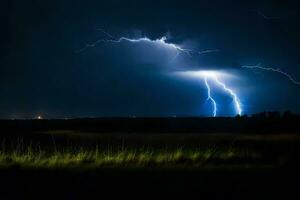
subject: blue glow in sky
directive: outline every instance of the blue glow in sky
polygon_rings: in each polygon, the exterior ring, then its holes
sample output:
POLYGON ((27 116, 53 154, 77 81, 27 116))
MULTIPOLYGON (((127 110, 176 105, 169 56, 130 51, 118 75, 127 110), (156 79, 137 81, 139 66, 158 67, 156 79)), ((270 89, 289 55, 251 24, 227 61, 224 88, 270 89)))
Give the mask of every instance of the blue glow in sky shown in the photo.
POLYGON ((30 118, 40 115, 47 118, 131 116, 213 116, 216 105, 216 116, 234 116, 238 114, 249 114, 271 110, 300 112, 300 89, 299 85, 300 75, 300 62, 298 53, 300 48, 299 3, 287 1, 220 1, 216 0, 208 1, 189 0, 185 1, 169 0, 157 2, 146 1, 83 1, 59 0, 31 1, 12 0, 0 8, 4 21, 0 35, 2 47, 0 62, 0 118, 30 118), (196 72, 213 71, 218 76, 179 76, 178 73, 196 72))

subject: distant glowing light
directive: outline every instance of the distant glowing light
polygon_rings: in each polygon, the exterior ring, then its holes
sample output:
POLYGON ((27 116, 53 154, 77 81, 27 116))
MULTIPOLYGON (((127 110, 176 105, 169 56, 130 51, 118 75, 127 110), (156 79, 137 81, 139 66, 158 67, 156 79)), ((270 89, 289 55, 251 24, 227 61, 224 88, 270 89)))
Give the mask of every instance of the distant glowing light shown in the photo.
POLYGON ((196 78, 203 77, 201 78, 205 77, 209 78, 220 77, 230 77, 231 75, 223 71, 215 70, 199 70, 197 71, 188 71, 176 72, 176 74, 177 74, 188 77, 194 77, 196 78))
POLYGON ((217 104, 214 98, 212 97, 211 92, 211 88, 209 84, 208 80, 212 81, 217 85, 221 87, 224 91, 232 97, 235 107, 236 112, 239 116, 240 115, 242 114, 242 110, 240 101, 236 93, 231 89, 223 82, 218 78, 221 77, 227 77, 231 75, 221 71, 211 70, 201 70, 199 71, 193 71, 177 72, 177 74, 190 77, 203 78, 207 89, 207 100, 211 101, 213 106, 212 115, 213 117, 217 116, 218 109, 217 108, 217 104))
POLYGON ((39 120, 43 119, 43 117, 41 116, 37 116, 38 121, 39 120))

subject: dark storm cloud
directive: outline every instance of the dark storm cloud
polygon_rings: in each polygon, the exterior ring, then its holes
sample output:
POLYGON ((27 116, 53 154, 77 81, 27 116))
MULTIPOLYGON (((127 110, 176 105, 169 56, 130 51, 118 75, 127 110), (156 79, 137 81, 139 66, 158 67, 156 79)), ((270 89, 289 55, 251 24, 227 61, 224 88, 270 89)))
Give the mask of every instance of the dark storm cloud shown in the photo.
POLYGON ((300 108, 296 103, 299 99, 299 89, 275 74, 257 75, 250 71, 240 69, 239 65, 253 65, 259 63, 263 65, 283 68, 300 80, 299 58, 298 54, 300 45, 299 22, 299 4, 295 1, 135 1, 88 1, 70 0, 58 1, 54 0, 36 1, 11 0, 1 5, 1 26, 0 107, 0 117, 22 116, 31 117, 40 113, 52 117, 80 116, 153 115, 206 115, 208 111, 201 107, 205 101, 205 91, 201 83, 178 80, 164 74, 170 71, 209 69, 227 69, 239 71, 244 75, 243 82, 238 83, 241 87, 240 95, 245 101, 249 113, 256 112, 267 109, 277 110, 292 109, 299 112, 300 108), (97 28, 103 28, 116 37, 125 36, 129 37, 146 36, 152 39, 159 38, 167 33, 170 35, 169 42, 199 51, 216 49, 220 51, 191 57, 182 54, 172 62, 173 53, 154 46, 135 45, 126 43, 119 45, 102 43, 81 53, 75 53, 88 42, 93 42, 103 37, 97 28), (266 91, 272 91, 272 97, 265 97, 266 91), (265 18, 259 12, 270 18, 265 18), (270 19, 274 16, 280 19, 270 19))

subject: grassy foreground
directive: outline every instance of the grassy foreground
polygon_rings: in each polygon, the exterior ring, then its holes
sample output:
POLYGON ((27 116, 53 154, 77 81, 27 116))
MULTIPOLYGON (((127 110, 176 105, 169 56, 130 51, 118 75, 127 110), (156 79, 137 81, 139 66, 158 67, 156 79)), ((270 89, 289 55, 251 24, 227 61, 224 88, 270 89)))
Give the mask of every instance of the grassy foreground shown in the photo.
POLYGON ((175 150, 161 150, 159 151, 142 149, 113 151, 107 150, 87 150, 81 149, 73 151, 66 150, 60 151, 47 152, 40 150, 35 150, 29 147, 25 150, 21 151, 0 151, 0 167, 7 167, 36 168, 64 168, 89 167, 93 168, 104 167, 171 167, 214 167, 227 165, 231 166, 238 162, 239 166, 250 167, 257 163, 260 159, 260 155, 252 153, 240 151, 233 149, 218 151, 212 148, 203 150, 199 149, 192 149, 186 150, 179 148, 175 150))
POLYGON ((102 134, 76 133, 64 131, 63 132, 37 133, 27 136, 4 138, 1 139, 0 150, 0 168, 22 168, 37 169, 76 168, 80 169, 101 168, 190 168, 198 169, 209 168, 231 168, 236 169, 243 168, 275 168, 287 166, 293 167, 298 166, 299 138, 297 135, 270 135, 266 136, 248 135, 189 135, 185 134, 179 135, 156 134, 150 135, 126 134, 102 134))

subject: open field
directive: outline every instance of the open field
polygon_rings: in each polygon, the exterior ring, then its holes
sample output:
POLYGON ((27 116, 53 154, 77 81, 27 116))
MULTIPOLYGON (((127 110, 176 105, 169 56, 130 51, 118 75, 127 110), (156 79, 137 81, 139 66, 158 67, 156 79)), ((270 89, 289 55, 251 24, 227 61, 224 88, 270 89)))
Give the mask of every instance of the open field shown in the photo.
POLYGON ((299 187, 300 183, 299 159, 300 149, 300 136, 295 129, 289 132, 246 133, 214 132, 206 133, 200 128, 201 133, 187 132, 179 132, 127 131, 99 132, 87 130, 69 129, 39 129, 36 125, 30 130, 27 125, 25 131, 17 129, 12 131, 6 127, 0 135, 0 199, 22 199, 33 196, 37 198, 47 197, 69 199, 101 197, 105 194, 111 196, 136 196, 141 192, 150 196, 157 197, 158 193, 167 195, 182 194, 186 197, 193 194, 205 199, 273 199, 277 198, 290 199, 300 197, 299 187))
POLYGON ((107 134, 85 133, 73 131, 47 131, 45 132, 35 133, 25 138, 20 136, 7 138, 2 138, 2 146, 0 150, 0 167, 5 168, 13 167, 28 168, 136 168, 246 168, 266 168, 295 167, 298 162, 297 157, 299 150, 300 139, 299 135, 243 135, 221 134, 202 135, 192 134, 145 134, 141 135, 137 134, 107 134), (291 162, 294 166, 289 166, 291 162))

